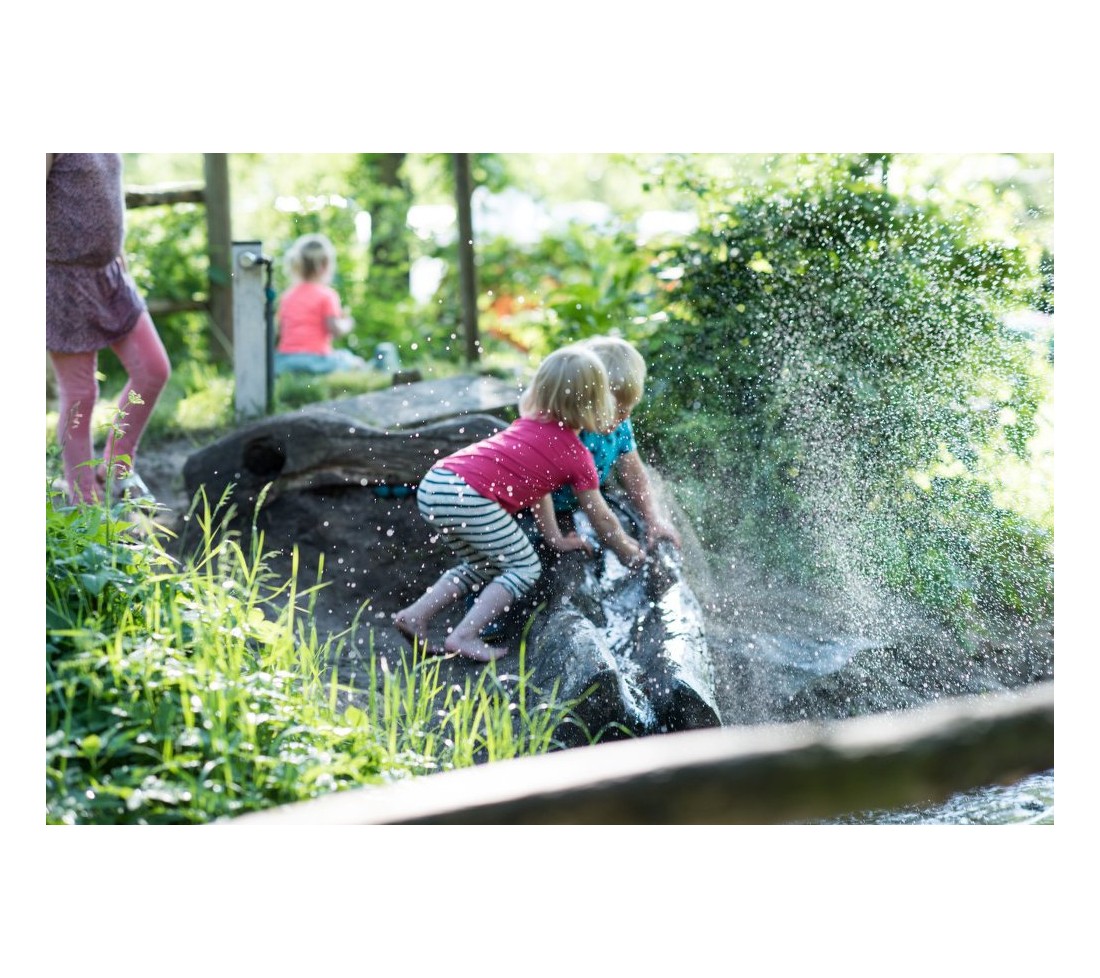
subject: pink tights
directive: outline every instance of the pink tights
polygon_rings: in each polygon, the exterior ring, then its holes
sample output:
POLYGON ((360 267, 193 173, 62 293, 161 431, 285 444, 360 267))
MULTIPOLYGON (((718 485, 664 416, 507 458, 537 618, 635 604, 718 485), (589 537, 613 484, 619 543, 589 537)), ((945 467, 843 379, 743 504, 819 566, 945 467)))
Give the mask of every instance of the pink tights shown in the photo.
MULTIPOLYGON (((94 465, 86 464, 93 460, 92 413, 99 391, 96 373, 98 359, 97 351, 82 353, 59 353, 50 351, 50 356, 57 379, 59 395, 58 439, 61 446, 63 467, 71 501, 96 501, 103 490, 94 465)), ((130 376, 118 402, 123 415, 117 422, 121 435, 109 432, 103 457, 110 460, 125 456, 131 461, 128 467, 120 461, 116 471, 132 468, 138 444, 159 396, 168 381, 171 369, 167 354, 148 313, 143 313, 134 329, 111 347, 130 376), (129 397, 131 391, 139 395, 143 403, 131 403, 129 397)))

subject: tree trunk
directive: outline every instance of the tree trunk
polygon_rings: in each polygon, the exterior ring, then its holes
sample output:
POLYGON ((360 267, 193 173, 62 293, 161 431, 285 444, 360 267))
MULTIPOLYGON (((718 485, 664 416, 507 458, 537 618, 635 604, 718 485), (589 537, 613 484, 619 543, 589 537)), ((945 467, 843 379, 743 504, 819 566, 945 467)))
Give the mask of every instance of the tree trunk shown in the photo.
POLYGON ((231 250, 230 186, 227 154, 204 153, 205 196, 209 262, 209 306, 213 324, 215 342, 211 344, 211 353, 217 359, 227 361, 231 356, 233 345, 231 250))
POLYGON ((480 352, 478 324, 477 293, 471 205, 472 186, 470 177, 469 154, 454 154, 454 166, 458 223, 458 248, 460 279, 460 292, 465 338, 465 354, 467 363, 472 364, 479 360, 480 352))
POLYGON ((411 203, 411 192, 401 176, 401 167, 406 154, 400 153, 364 154, 364 168, 371 183, 367 193, 367 205, 371 216, 370 265, 368 276, 368 289, 373 296, 387 302, 400 301, 408 295, 410 262, 406 225, 408 209, 411 203))

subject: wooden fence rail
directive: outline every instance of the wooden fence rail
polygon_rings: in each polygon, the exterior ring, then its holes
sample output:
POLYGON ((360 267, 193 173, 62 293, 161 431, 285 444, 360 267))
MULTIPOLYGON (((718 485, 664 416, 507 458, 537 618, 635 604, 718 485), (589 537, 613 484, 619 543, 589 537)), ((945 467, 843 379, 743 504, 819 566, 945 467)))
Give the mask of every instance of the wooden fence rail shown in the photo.
POLYGON ((153 298, 148 298, 146 304, 154 319, 160 316, 187 311, 208 311, 210 307, 209 301, 201 300, 180 300, 153 298))
POLYGON ((150 188, 132 187, 125 190, 125 200, 127 209, 133 209, 154 206, 168 206, 181 203, 195 203, 202 204, 206 202, 205 186, 201 183, 189 183, 170 186, 161 186, 150 188))
POLYGON ((697 730, 586 747, 428 776, 392 786, 357 789, 237 818, 232 824, 656 824, 660 823, 781 824, 836 818, 844 813, 938 803, 956 792, 995 783, 1008 783, 1054 767, 1054 683, 1042 683, 1011 692, 951 699, 920 708, 841 721, 697 730))

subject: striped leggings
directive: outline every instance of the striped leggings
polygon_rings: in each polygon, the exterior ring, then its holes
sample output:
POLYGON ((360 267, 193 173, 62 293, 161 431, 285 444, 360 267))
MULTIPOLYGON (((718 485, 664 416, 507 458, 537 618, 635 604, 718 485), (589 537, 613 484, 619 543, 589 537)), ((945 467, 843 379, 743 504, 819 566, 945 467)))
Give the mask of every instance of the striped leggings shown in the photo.
POLYGON ((479 495, 458 475, 436 466, 422 480, 416 493, 420 516, 437 529, 463 563, 448 572, 463 595, 494 581, 499 583, 518 599, 530 591, 541 575, 541 564, 532 544, 515 519, 496 502, 479 495))

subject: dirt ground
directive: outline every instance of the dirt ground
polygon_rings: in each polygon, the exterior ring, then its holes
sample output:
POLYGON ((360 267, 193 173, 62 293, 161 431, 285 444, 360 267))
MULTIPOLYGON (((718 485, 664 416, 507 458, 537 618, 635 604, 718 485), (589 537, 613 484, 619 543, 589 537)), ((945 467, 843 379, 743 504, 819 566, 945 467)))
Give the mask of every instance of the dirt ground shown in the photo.
POLYGON ((171 529, 176 529, 191 502, 187 497, 183 476, 183 466, 190 454, 200 448, 201 444, 185 438, 175 438, 161 441, 153 441, 140 445, 137 457, 137 470, 153 494, 164 508, 160 514, 160 521, 171 529))

